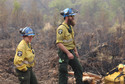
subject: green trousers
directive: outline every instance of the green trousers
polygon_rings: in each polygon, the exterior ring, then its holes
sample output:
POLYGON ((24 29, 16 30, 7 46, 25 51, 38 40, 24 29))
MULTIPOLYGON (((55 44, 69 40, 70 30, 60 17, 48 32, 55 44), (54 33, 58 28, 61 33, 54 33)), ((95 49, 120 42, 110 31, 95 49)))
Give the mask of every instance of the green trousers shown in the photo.
POLYGON ((20 82, 20 84, 38 84, 36 77, 33 71, 32 72, 32 68, 27 68, 29 69, 25 72, 21 71, 16 69, 17 75, 20 82))
POLYGON ((62 51, 60 49, 58 53, 60 59, 59 60, 59 84, 67 84, 68 78, 68 73, 67 68, 68 64, 71 66, 74 72, 74 73, 76 80, 76 84, 83 84, 82 80, 83 74, 83 70, 81 65, 76 56, 74 52, 74 50, 68 50, 74 55, 74 59, 69 59, 67 55, 65 55, 67 54, 62 51))

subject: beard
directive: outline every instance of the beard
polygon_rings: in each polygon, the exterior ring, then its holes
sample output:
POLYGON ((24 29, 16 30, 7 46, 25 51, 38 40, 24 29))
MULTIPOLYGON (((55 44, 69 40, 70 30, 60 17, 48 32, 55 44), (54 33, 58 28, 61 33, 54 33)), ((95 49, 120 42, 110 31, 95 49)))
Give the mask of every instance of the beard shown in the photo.
POLYGON ((68 21, 68 25, 75 26, 75 20, 73 18, 73 20, 69 18, 68 21))

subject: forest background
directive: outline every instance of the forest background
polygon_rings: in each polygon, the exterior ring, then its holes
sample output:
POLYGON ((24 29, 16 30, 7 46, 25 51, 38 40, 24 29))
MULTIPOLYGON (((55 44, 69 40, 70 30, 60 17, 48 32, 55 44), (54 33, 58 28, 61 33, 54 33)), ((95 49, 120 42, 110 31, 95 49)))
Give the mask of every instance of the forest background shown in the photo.
MULTIPOLYGON (((34 30, 36 34, 34 38, 32 43, 32 47, 35 49, 36 57, 36 65, 34 68, 37 78, 40 84, 56 84, 58 81, 58 56, 57 54, 58 50, 55 43, 56 39, 56 30, 59 25, 63 22, 63 18, 60 14, 60 10, 61 11, 66 8, 74 8, 76 9, 80 12, 75 16, 76 24, 74 28, 75 32, 75 39, 79 54, 81 59, 80 61, 82 65, 85 72, 91 72, 100 75, 107 73, 110 70, 116 66, 120 63, 124 64, 125 48, 125 0, 64 0, 9 0, 0 0, 0 80, 2 84, 18 84, 19 81, 14 73, 14 68, 13 61, 15 53, 16 48, 21 39, 22 39, 19 33, 19 29, 28 26, 34 29, 34 30)), ((70 67, 69 70, 71 70, 70 67)))

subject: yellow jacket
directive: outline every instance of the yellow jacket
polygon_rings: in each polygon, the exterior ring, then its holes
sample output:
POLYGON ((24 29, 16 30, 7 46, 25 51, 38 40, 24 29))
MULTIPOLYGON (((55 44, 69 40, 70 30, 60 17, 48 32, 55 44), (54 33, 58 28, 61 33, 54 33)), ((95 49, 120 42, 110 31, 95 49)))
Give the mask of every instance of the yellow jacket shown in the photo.
POLYGON ((35 54, 33 49, 31 48, 31 44, 30 43, 28 44, 23 40, 22 40, 17 47, 15 56, 14 60, 14 64, 18 70, 25 71, 27 71, 27 67, 33 67, 35 63, 35 59, 33 58, 35 58, 35 54))
POLYGON ((125 84, 124 81, 125 80, 124 77, 125 77, 124 72, 125 67, 124 64, 119 64, 118 66, 113 69, 109 72, 108 71, 107 76, 104 77, 105 83, 106 84, 125 84))
POLYGON ((72 31, 73 32, 69 33, 67 28, 69 28, 69 26, 64 22, 63 21, 62 25, 61 25, 57 28, 56 35, 56 43, 61 43, 69 50, 74 49, 75 48, 74 35, 74 31, 71 25, 71 29, 72 31))

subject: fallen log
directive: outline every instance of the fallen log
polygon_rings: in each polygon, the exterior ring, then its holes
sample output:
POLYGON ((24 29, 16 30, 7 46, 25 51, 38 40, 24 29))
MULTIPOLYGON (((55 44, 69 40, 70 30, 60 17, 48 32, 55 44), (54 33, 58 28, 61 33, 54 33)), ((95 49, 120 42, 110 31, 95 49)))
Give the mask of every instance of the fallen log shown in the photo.
MULTIPOLYGON (((96 84, 98 82, 96 81, 101 81, 102 80, 102 76, 97 75, 89 72, 83 72, 83 81, 86 82, 86 81, 90 84, 96 84)), ((67 73, 70 74, 68 75, 74 76, 74 72, 72 71, 67 73)), ((75 81, 75 80, 74 79, 74 81, 75 81)))

